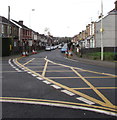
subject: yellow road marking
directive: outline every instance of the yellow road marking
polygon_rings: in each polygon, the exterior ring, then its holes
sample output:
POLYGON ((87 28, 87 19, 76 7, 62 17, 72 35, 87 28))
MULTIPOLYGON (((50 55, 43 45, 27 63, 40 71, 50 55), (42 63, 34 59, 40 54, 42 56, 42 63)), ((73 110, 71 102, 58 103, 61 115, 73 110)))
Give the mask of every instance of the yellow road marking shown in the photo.
MULTIPOLYGON (((117 77, 117 75, 110 74, 106 73, 102 73, 93 71, 83 69, 75 67, 72 67, 72 68, 82 71, 91 72, 92 73, 104 75, 115 77, 117 77)), ((53 61, 48 60, 49 62, 57 65, 63 66, 69 68, 72 66, 70 66, 61 64, 53 62, 53 61)))
MULTIPOLYGON (((117 77, 116 75, 106 73, 94 72, 96 71, 84 70, 85 69, 81 70, 84 71, 89 72, 97 74, 105 75, 113 77, 117 77)), ((73 67, 75 68, 73 69, 79 69, 77 68, 73 67)))
MULTIPOLYGON (((117 89, 117 87, 96 87, 94 88, 101 89, 117 89)), ((93 88, 71 88, 73 89, 80 90, 91 89, 93 88)))
POLYGON ((103 100, 109 105, 113 105, 103 94, 99 91, 89 82, 80 74, 75 70, 71 67, 71 68, 82 80, 94 90, 102 99, 103 100))
POLYGON ((48 70, 45 72, 73 72, 70 70, 48 70))
POLYGON ((30 68, 43 68, 45 66, 39 66, 35 65, 37 66, 27 66, 30 68))
MULTIPOLYGON (((75 78, 73 79, 77 78, 81 78, 79 77, 47 77, 49 78, 53 79, 51 78, 58 79, 66 79, 75 78)), ((114 78, 110 76, 111 77, 108 76, 103 76, 105 77, 101 76, 97 77, 99 76, 95 76, 89 77, 91 76, 87 77, 83 76, 85 78, 114 78)), ((46 72, 47 72, 47 71, 46 70, 46 72)))
MULTIPOLYGON (((65 71, 61 70, 62 71, 58 70, 48 70, 45 72, 73 72, 71 71, 63 70, 65 71)), ((37 72, 44 72, 42 71, 34 71, 37 72)))
POLYGON ((20 56, 22 57, 18 57, 17 60, 18 60, 24 57, 25 56, 20 56))
POLYGON ((77 78, 81 78, 79 77, 49 77, 47 78, 56 79, 64 79, 77 78))
POLYGON ((79 103, 70 102, 62 101, 53 100, 39 99, 29 98, 25 98, 11 97, 0 97, 1 100, 19 100, 19 101, 23 100, 27 101, 31 101, 34 102, 32 101, 39 102, 43 102, 54 103, 58 103, 70 105, 80 105, 90 107, 102 109, 113 111, 117 111, 114 109, 106 108, 99 106, 92 105, 79 103))
MULTIPOLYGON (((55 68, 60 67, 62 66, 53 66, 48 65, 48 67, 57 67, 55 68)), ((40 66, 44 66, 45 65, 41 65, 37 64, 40 66)), ((62 67, 62 68, 63 68, 64 67, 62 67)))
MULTIPOLYGON (((85 98, 90 100, 98 104, 103 106, 108 107, 115 109, 116 107, 116 106, 111 104, 110 106, 110 104, 106 104, 106 103, 96 99, 85 94, 75 90, 66 86, 56 82, 43 76, 39 74, 34 71, 33 71, 19 63, 17 60, 17 57, 16 60, 17 64, 18 64, 26 69, 36 75, 54 84, 60 86, 60 87, 70 91, 85 98)), ((49 61, 49 60, 48 59, 48 61, 49 61)))
POLYGON ((48 60, 47 60, 44 67, 43 71, 42 76, 45 76, 46 71, 48 63, 48 60))
POLYGON ((32 58, 32 59, 22 65, 25 65, 33 61, 35 58, 32 58))

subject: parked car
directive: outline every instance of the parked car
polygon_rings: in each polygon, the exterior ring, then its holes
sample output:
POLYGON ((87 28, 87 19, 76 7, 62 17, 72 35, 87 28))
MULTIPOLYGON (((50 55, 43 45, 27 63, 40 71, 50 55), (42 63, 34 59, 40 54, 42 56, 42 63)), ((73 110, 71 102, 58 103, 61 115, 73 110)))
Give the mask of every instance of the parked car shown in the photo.
POLYGON ((63 46, 59 45, 58 48, 61 49, 62 47, 63 46))
POLYGON ((54 50, 54 46, 51 46, 51 50, 54 50))
POLYGON ((64 45, 61 49, 61 52, 64 53, 66 52, 68 48, 67 47, 67 43, 65 44, 64 45))
POLYGON ((47 51, 51 51, 51 46, 46 46, 45 49, 47 51))
POLYGON ((54 48, 55 49, 59 46, 55 45, 54 48))

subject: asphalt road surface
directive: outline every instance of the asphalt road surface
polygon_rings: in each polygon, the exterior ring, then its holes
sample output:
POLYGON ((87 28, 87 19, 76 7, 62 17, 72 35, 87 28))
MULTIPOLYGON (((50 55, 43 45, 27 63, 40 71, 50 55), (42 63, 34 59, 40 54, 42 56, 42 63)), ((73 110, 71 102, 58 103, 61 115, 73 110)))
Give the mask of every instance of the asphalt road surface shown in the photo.
POLYGON ((0 98, 0 102, 2 102, 2 118, 61 118, 104 118, 108 119, 110 118, 114 119, 117 115, 116 110, 116 106, 115 93, 117 89, 115 82, 116 77, 115 73, 115 69, 112 67, 103 66, 103 67, 86 62, 78 61, 74 61, 66 57, 57 49, 52 51, 46 51, 33 55, 26 57, 20 57, 14 58, 6 57, 8 58, 3 58, 2 63, 2 95, 0 98))

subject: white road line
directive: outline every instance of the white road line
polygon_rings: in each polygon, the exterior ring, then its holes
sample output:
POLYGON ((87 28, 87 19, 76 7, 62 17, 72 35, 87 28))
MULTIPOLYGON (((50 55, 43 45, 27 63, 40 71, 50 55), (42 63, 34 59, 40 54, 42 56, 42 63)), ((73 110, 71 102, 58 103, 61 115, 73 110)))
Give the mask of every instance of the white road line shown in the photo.
POLYGON ((62 88, 56 85, 50 85, 56 89, 60 89, 62 88))
POLYGON ((75 98, 86 103, 90 105, 95 104, 95 103, 82 97, 77 97, 79 98, 75 98))
POLYGON ((17 67, 13 66, 14 69, 17 69, 15 68, 17 67))
POLYGON ((75 95, 75 94, 67 90, 61 90, 61 92, 65 93, 71 96, 75 95))
POLYGON ((42 80, 44 79, 40 77, 36 77, 37 79, 42 80))
POLYGON ((26 69, 24 68, 20 68, 24 70, 26 69))
POLYGON ((12 61, 11 60, 10 58, 8 62, 12 61))
POLYGON ((47 84, 51 84, 51 83, 47 81, 42 81, 47 84))
POLYGON ((27 73, 32 74, 31 72, 27 72, 27 73))
POLYGON ((19 65, 19 66, 22 70, 22 66, 19 65))
MULTIPOLYGON (((11 59, 10 58, 8 62, 11 66, 11 67, 15 69, 16 71, 21 72, 23 71, 20 70, 11 63, 11 59)), ((13 59, 14 64, 18 65, 15 63, 15 59, 13 59)))
POLYGON ((14 64, 16 60, 14 58, 13 60, 14 64))
POLYGON ((20 70, 16 68, 15 70, 17 71, 20 70))
POLYGON ((31 75, 35 77, 38 75, 32 74, 31 75))

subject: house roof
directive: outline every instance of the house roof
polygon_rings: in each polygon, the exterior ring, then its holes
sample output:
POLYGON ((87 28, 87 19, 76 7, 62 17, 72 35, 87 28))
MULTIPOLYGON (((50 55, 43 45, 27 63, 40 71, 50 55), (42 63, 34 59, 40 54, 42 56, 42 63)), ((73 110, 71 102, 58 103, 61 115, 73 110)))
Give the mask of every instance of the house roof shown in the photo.
POLYGON ((115 9, 114 9, 108 12, 110 13, 107 14, 112 14, 117 15, 117 10, 115 9))
POLYGON ((6 18, 2 16, 0 16, 1 20, 2 23, 7 24, 8 24, 8 23, 18 27, 20 26, 18 26, 11 21, 10 21, 6 18))
POLYGON ((21 28, 21 26, 12 20, 9 20, 12 22, 17 26, 20 28, 21 28))
POLYGON ((27 29, 31 29, 26 26, 12 19, 12 21, 16 23, 22 27, 22 28, 27 29))

